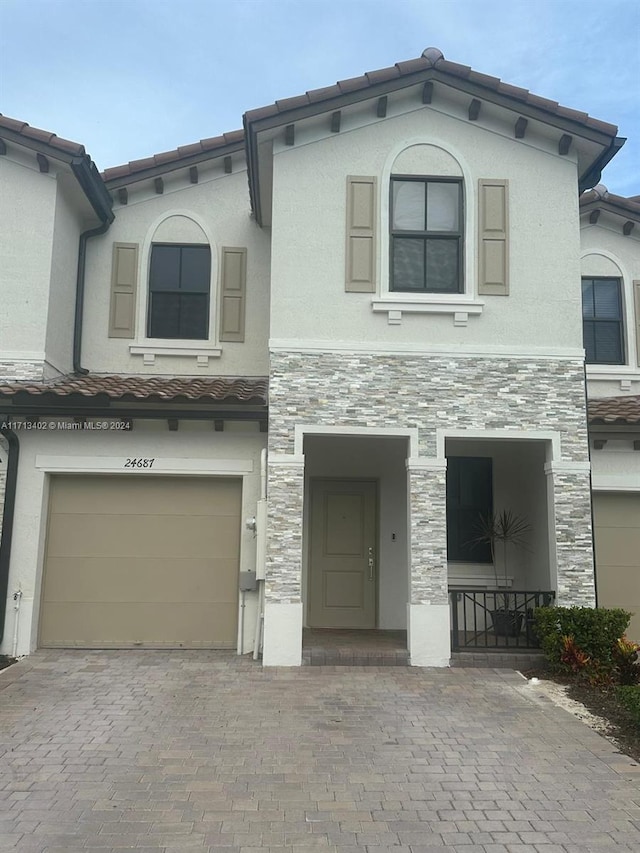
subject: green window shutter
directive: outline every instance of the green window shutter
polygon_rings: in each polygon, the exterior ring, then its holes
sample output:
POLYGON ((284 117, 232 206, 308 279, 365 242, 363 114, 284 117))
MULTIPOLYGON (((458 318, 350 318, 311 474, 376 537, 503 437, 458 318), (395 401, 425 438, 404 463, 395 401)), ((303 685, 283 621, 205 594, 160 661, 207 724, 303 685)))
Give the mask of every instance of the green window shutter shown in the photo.
POLYGON ((635 323, 636 345, 637 362, 640 367, 640 280, 633 280, 633 287, 635 310, 635 323))
POLYGON ((479 275, 478 294, 483 295, 509 295, 509 261, 508 184, 507 180, 480 179, 478 183, 479 209, 479 275))
POLYGON ((245 337, 246 268, 247 258, 247 248, 222 247, 221 282, 220 341, 235 342, 243 342, 245 337))
POLYGON ((350 292, 375 292, 376 217, 377 181, 375 177, 357 177, 349 176, 347 180, 346 264, 346 274, 345 291, 350 292))
POLYGON ((129 243, 113 243, 113 250, 109 324, 108 337, 113 338, 135 338, 136 298, 138 267, 138 245, 129 243))

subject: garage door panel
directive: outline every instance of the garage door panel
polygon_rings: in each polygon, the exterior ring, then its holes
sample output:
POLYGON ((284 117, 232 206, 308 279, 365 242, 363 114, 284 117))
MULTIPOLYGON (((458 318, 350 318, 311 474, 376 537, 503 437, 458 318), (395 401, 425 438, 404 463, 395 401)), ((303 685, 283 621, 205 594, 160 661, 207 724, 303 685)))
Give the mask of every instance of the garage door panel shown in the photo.
POLYGON ((182 559, 179 572, 173 558, 137 558, 126 563, 122 562, 115 563, 109 558, 66 557, 62 558, 49 558, 45 592, 46 602, 87 602, 94 601, 117 602, 185 602, 198 601, 214 603, 218 601, 236 602, 238 589, 237 560, 230 558, 182 559))
POLYGON ((216 605, 193 603, 177 608, 170 604, 136 603, 112 605, 107 603, 91 603, 81 608, 69 603, 57 603, 49 606, 41 624, 41 642, 48 647, 79 647, 122 648, 141 645, 151 648, 231 648, 235 647, 235 606, 232 611, 225 603, 216 605))
POLYGON ((616 494, 596 493, 594 497, 594 511, 597 524, 604 527, 628 528, 631 520, 630 516, 640 512, 640 496, 627 493, 616 494))
POLYGON ((599 606, 612 608, 620 607, 633 613, 627 635, 635 641, 640 643, 640 494, 607 494, 599 493, 594 495, 593 503, 594 515, 594 532, 599 606))
POLYGON ((640 528, 635 530, 627 527, 605 527, 595 524, 596 562, 602 560, 604 564, 611 565, 611 557, 615 556, 616 566, 638 567, 640 551, 640 528))
POLYGON ((167 478, 141 474, 110 477, 83 475, 56 478, 53 485, 56 510, 62 513, 83 514, 135 514, 146 511, 155 514, 169 515, 180 514, 189 515, 195 508, 208 515, 223 513, 239 515, 241 507, 241 497, 237 478, 216 478, 215 489, 211 487, 211 478, 167 478), (163 482, 162 489, 157 488, 159 479, 163 482))
POLYGON ((78 557, 93 555, 124 558, 139 556, 171 556, 179 558, 187 554, 204 557, 213 553, 223 556, 237 555, 239 543, 239 532, 237 517, 187 516, 170 517, 146 515, 83 515, 80 523, 77 515, 55 513, 49 536, 48 554, 53 557, 68 556, 78 557))
POLYGON ((139 645, 162 648, 181 647, 233 648, 236 643, 242 481, 236 478, 181 478, 150 476, 58 476, 51 479, 50 507, 40 625, 40 645, 55 647, 115 648, 139 645))

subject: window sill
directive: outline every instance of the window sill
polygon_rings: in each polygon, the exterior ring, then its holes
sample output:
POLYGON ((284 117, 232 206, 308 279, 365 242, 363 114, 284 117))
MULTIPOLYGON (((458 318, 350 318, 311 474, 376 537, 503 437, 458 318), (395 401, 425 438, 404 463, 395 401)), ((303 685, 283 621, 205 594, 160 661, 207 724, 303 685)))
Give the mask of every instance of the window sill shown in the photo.
POLYGON ((621 391, 627 392, 632 390, 632 384, 640 381, 640 367, 636 367, 632 365, 604 365, 586 364, 586 377, 588 382, 607 381, 618 382, 621 391))
POLYGON ((157 342, 151 343, 131 345, 129 349, 131 355, 142 355, 144 365, 153 365, 157 356, 189 357, 196 358, 198 367, 207 367, 210 358, 220 358, 223 350, 219 347, 211 347, 206 342, 198 341, 188 342, 182 341, 178 342, 159 340, 157 342))
POLYGON ((623 364, 619 365, 586 363, 587 375, 591 374, 600 378, 611 378, 616 379, 623 375, 633 376, 640 373, 640 367, 634 367, 633 365, 623 364))
POLYGON ((390 293, 383 296, 372 299, 372 311, 377 312, 387 312, 389 325, 400 325, 402 321, 402 313, 415 313, 448 314, 453 315, 454 326, 466 326, 470 315, 477 316, 481 314, 485 303, 463 294, 458 295, 448 294, 412 294, 390 293))

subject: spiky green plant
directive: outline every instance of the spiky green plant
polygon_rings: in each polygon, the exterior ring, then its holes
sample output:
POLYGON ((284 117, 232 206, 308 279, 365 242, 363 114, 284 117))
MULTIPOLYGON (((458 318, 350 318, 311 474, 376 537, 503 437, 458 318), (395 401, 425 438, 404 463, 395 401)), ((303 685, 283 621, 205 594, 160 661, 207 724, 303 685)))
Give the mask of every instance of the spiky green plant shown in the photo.
POLYGON ((472 544, 489 544, 495 575, 496 587, 499 587, 498 570, 496 555, 496 544, 501 543, 504 582, 505 587, 508 583, 507 568, 507 548, 510 544, 515 547, 527 548, 526 537, 531 530, 531 526, 525 517, 515 514, 512 510, 504 509, 499 512, 486 515, 481 515, 476 526, 477 536, 472 540, 472 544))

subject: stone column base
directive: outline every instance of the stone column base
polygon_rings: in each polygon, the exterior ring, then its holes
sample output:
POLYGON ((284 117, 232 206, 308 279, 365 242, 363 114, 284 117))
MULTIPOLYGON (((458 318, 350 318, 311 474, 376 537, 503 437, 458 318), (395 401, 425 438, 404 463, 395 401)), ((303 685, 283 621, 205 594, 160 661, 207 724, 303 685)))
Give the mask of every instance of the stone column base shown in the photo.
POLYGON ((431 605, 425 604, 411 604, 407 606, 408 646, 411 666, 428 667, 448 667, 450 663, 451 652, 450 635, 450 608, 448 603, 431 605))
POLYGON ((302 603, 276 603, 265 601, 264 622, 263 655, 263 666, 300 666, 302 662, 302 625, 303 607, 302 603))

